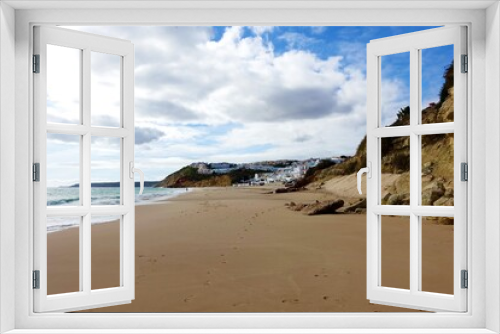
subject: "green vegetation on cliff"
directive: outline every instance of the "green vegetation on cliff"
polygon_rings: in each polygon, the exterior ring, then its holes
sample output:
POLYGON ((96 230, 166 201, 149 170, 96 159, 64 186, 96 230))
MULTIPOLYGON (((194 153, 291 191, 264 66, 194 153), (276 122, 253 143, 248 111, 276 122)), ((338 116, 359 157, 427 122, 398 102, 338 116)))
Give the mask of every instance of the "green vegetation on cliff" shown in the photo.
POLYGON ((243 168, 230 171, 226 174, 199 174, 197 168, 187 166, 169 175, 155 186, 157 187, 172 188, 210 187, 219 187, 230 186, 234 183, 249 179, 254 177, 256 173, 261 173, 264 171, 243 168))

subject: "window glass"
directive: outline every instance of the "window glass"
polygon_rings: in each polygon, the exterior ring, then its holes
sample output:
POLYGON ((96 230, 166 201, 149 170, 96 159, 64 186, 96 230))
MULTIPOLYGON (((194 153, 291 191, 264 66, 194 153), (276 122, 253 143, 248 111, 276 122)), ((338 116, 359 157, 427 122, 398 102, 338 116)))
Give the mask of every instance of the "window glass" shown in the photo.
POLYGON ((92 126, 116 127, 120 127, 121 117, 121 57, 116 55, 107 54, 95 52, 91 52, 91 122, 92 126))
POLYGON ((381 274, 382 278, 380 286, 404 289, 410 289, 410 280, 409 276, 410 270, 410 218, 407 216, 381 216, 381 274))
POLYGON ((47 184, 47 206, 76 206, 80 205, 80 145, 81 136, 76 135, 56 134, 49 133, 47 136, 47 164, 46 168, 47 184))
POLYGON ((47 295, 75 292, 80 291, 80 231, 81 217, 47 217, 47 295))
POLYGON ((404 137, 386 137, 380 139, 381 143, 381 192, 382 196, 381 201, 382 205, 410 205, 410 136, 404 137))
POLYGON ((429 206, 454 206, 454 134, 437 134, 435 135, 427 135, 421 136, 422 147, 421 151, 422 161, 421 173, 422 185, 421 204, 429 206))
POLYGON ((120 257, 121 240, 120 236, 121 232, 121 216, 112 215, 110 216, 103 216, 93 215, 91 219, 92 256, 91 260, 92 270, 92 289, 112 288, 120 286, 120 274, 121 270, 120 257))
POLYGON ((381 115, 381 126, 398 126, 409 125, 410 101, 409 85, 410 81, 410 52, 386 55, 380 57, 381 67, 380 109, 381 115))
POLYGON ((433 48, 421 49, 421 88, 422 124, 427 124, 449 122, 454 122, 454 47, 453 45, 447 45, 433 48))
POLYGON ((91 150, 91 205, 121 205, 121 139, 112 137, 92 137, 91 150))
POLYGON ((47 122, 55 123, 80 124, 80 119, 81 77, 81 58, 82 50, 59 46, 49 44, 47 47, 47 122))
POLYGON ((421 217, 422 245, 422 291, 450 294, 454 292, 453 287, 454 279, 453 275, 454 263, 454 219, 451 217, 421 217))

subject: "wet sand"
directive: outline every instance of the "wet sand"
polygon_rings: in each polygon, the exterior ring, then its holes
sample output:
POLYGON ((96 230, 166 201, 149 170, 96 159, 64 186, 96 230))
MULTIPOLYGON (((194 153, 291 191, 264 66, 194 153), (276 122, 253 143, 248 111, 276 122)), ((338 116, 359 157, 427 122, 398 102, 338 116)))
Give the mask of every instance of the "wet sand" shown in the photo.
MULTIPOLYGON (((407 312, 413 310, 370 304, 366 297, 366 214, 344 214, 309 216, 290 210, 284 205, 291 201, 297 202, 331 199, 335 196, 323 190, 283 194, 266 194, 263 187, 249 188, 221 188, 199 189, 160 204, 137 206, 136 211, 136 298, 130 304, 90 310, 94 312, 407 312)), ((448 293, 452 285, 453 227, 426 223, 424 227, 423 248, 423 280, 425 290, 448 293)), ((48 235, 49 292, 65 292, 78 290, 78 235, 78 229, 70 229, 48 235)), ((388 286, 405 287, 409 284, 408 217, 383 217, 383 229, 383 273, 382 282, 388 286)), ((119 254, 118 223, 95 224, 92 228, 92 288, 112 287, 119 284, 119 254)))

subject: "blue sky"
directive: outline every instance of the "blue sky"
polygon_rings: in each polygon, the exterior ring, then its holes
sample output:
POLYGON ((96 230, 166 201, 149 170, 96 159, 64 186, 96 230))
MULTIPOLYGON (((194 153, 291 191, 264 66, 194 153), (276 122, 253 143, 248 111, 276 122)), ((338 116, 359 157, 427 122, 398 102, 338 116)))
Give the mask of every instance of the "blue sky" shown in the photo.
MULTIPOLYGON (((246 162, 277 159, 301 159, 352 154, 366 131, 366 45, 370 40, 428 29, 433 27, 148 27, 69 27, 101 35, 131 40, 135 46, 135 75, 136 165, 144 171, 148 180, 158 180, 183 166, 195 161, 218 162, 246 162)), ((97 107, 93 107, 93 124, 111 125, 116 122, 116 82, 117 72, 116 59, 96 55, 92 61, 93 89, 92 97, 97 107)), ((382 60, 383 123, 387 124, 393 121, 398 110, 408 105, 408 61, 404 55, 394 55, 382 60)), ((437 101, 444 70, 452 60, 453 46, 424 50, 422 62, 423 70, 422 105, 437 101)), ((79 102, 75 94, 71 95, 67 71, 54 76, 54 82, 65 82, 49 94, 49 117, 58 122, 71 121, 71 112, 79 102)), ((106 165, 106 159, 118 157, 119 149, 106 139, 93 141, 93 181, 115 181, 117 172, 106 165)), ((76 142, 61 142, 60 138, 50 138, 57 143, 58 152, 50 152, 49 181, 51 185, 63 185, 73 182, 69 167, 72 162, 62 163, 61 145, 74 151, 76 142)), ((68 69, 75 65, 54 54, 54 62, 65 61, 68 69)))

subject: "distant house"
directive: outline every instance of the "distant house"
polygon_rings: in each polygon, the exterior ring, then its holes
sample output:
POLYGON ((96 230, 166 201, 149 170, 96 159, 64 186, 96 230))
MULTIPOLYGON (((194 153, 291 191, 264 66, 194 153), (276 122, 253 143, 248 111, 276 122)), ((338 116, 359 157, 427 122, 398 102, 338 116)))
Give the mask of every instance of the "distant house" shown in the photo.
POLYGON ((210 165, 210 169, 228 169, 236 167, 236 165, 231 163, 224 162, 222 163, 211 163, 210 165))
POLYGON ((226 174, 232 171, 233 170, 237 169, 233 167, 234 168, 224 168, 212 169, 211 171, 216 174, 226 174))
POLYGON ((213 173, 213 170, 209 169, 207 164, 203 163, 199 163, 197 166, 198 170, 198 174, 209 175, 213 173))

